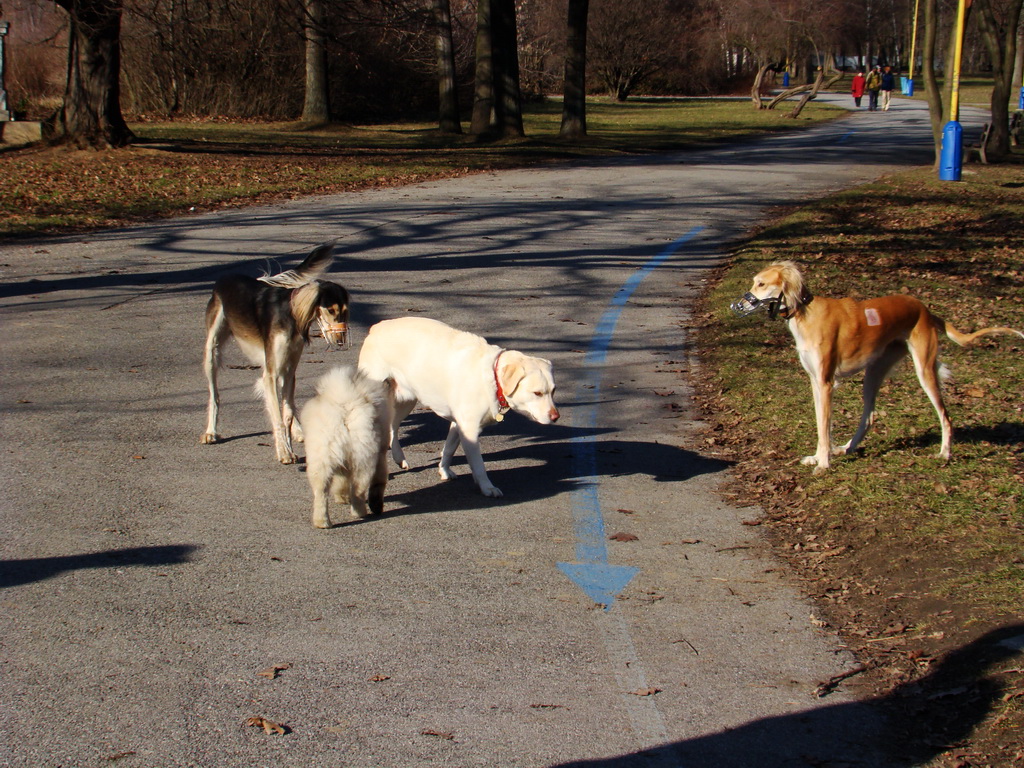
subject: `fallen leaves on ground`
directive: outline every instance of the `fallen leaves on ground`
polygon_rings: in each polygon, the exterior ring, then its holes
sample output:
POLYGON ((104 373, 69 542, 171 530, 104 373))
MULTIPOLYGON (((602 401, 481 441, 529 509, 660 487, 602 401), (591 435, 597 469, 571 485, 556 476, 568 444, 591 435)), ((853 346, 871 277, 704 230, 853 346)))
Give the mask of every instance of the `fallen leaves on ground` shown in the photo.
POLYGON ((446 740, 454 740, 454 734, 450 732, 446 732, 430 729, 423 729, 420 733, 425 736, 430 736, 440 738, 446 740))
POLYGON ((284 735, 288 732, 288 728, 281 724, 263 717, 251 717, 246 722, 247 726, 263 728, 264 733, 276 735, 284 735))
POLYGON ((639 537, 633 534, 624 532, 619 532, 608 536, 610 540, 622 542, 627 542, 638 541, 639 537))
POLYGON ((277 664, 261 671, 257 673, 259 676, 263 676, 269 679, 274 679, 278 676, 280 672, 291 668, 291 663, 283 663, 281 664, 277 664))

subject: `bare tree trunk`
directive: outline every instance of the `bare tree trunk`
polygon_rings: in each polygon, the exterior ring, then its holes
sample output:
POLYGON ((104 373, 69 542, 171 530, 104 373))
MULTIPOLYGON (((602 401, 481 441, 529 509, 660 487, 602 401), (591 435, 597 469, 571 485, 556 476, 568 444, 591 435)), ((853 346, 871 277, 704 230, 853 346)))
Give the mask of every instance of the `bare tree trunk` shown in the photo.
POLYGON ((439 130, 444 133, 455 134, 462 134, 461 126, 451 19, 450 0, 433 0, 433 7, 436 29, 436 51, 439 103, 439 130))
MULTIPOLYGON (((946 57, 944 72, 944 106, 943 125, 953 119, 951 112, 952 106, 952 92, 954 80, 953 74, 954 70, 955 55, 957 47, 957 33, 956 16, 954 12, 950 29, 949 42, 946 57)), ((974 4, 974 2, 967 2, 964 16, 962 33, 966 36, 966 31, 974 4)))
POLYGON ((1018 28, 1016 40, 1016 53, 1011 81, 1011 92, 1014 87, 1020 88, 1024 86, 1021 79, 1024 78, 1024 24, 1020 24, 1018 28))
POLYGON ((1011 4, 1004 6, 1005 14, 1002 20, 997 17, 990 0, 985 0, 979 4, 978 26, 993 69, 993 88, 991 96, 991 128, 985 150, 985 158, 997 162, 1010 154, 1009 115, 1008 105, 1012 88, 1012 76, 1016 54, 1017 33, 1023 0, 1016 0, 1011 4))
MULTIPOLYGON (((801 99, 787 117, 794 119, 798 117, 802 110, 811 99, 815 97, 821 88, 824 81, 825 73, 824 68, 819 68, 814 82, 805 92, 801 99)), ((841 72, 829 84, 829 86, 842 77, 841 72)))
POLYGON ((305 40, 305 96, 302 117, 303 122, 313 124, 321 124, 329 122, 329 91, 324 29, 324 9, 323 0, 303 0, 303 25, 305 40))
POLYGON ((560 135, 566 138, 578 138, 586 135, 586 41, 589 0, 569 0, 567 22, 567 35, 563 95, 563 108, 560 135))
POLYGON ((476 83, 471 130, 476 135, 493 135, 504 137, 524 135, 520 94, 515 0, 478 0, 478 17, 476 47, 476 83))
POLYGON ((751 91, 751 98, 756 109, 760 110, 765 108, 763 102, 761 94, 761 89, 765 74, 772 65, 769 63, 764 63, 759 66, 751 91))
POLYGON ((478 0, 477 15, 477 28, 475 46, 475 80, 474 99, 471 124, 471 132, 476 135, 482 135, 491 132, 494 121, 494 59, 491 0, 478 0))
POLYGON ((57 137, 83 147, 109 148, 127 146, 134 137, 124 120, 120 105, 120 35, 122 8, 121 0, 55 0, 69 13, 70 21, 67 80, 63 105, 55 116, 57 137))
POLYGON ((520 137, 525 135, 523 123, 519 70, 517 25, 515 0, 492 0, 492 36, 495 58, 495 115, 498 129, 502 137, 520 137))
POLYGON ((937 0, 924 0, 924 35, 922 47, 922 72, 929 109, 933 136, 934 154, 934 167, 938 169, 941 159, 941 145, 944 123, 943 118, 945 110, 942 93, 939 88, 934 67, 939 22, 937 4, 937 0))
POLYGON ((823 71, 819 71, 814 83, 802 85, 787 89, 771 99, 765 108, 771 110, 784 101, 798 94, 803 94, 800 101, 787 117, 796 118, 809 101, 813 98, 823 89, 831 89, 835 83, 843 78, 843 72, 835 73, 825 84, 823 71))

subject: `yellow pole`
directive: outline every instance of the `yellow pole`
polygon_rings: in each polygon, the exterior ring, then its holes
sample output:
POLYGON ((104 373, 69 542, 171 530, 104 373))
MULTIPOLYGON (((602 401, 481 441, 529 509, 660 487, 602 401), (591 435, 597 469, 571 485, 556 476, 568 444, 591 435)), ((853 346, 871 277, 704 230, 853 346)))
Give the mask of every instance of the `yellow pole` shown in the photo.
POLYGON ((959 85, 961 66, 963 42, 967 0, 959 0, 957 13, 956 42, 954 58, 952 88, 950 102, 950 121, 959 121, 959 85))
POLYGON ((913 26, 908 78, 912 81, 914 74, 915 51, 916 45, 916 37, 918 26, 918 22, 919 0, 915 0, 915 8, 913 18, 913 26))
POLYGON ((962 164, 962 127, 958 121, 959 113, 959 86, 965 17, 967 0, 959 0, 958 7, 954 59, 952 76, 949 121, 944 125, 939 165, 939 180, 960 181, 962 164))

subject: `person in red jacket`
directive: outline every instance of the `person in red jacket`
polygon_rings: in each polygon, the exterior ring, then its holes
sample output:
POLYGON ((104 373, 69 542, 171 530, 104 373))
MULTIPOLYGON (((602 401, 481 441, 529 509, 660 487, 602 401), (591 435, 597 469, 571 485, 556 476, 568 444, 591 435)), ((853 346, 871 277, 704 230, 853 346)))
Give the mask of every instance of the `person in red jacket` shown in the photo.
POLYGON ((858 71, 853 78, 852 83, 851 90, 855 103, 856 107, 860 108, 865 89, 865 77, 863 71, 858 71))

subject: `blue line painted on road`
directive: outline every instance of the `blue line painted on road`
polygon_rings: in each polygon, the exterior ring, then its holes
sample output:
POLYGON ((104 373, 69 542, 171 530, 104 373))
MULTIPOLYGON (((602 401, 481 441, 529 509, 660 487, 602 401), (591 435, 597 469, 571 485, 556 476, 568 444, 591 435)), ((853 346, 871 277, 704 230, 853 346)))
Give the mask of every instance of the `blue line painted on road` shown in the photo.
POLYGON ((596 327, 585 360, 587 365, 595 365, 604 363, 621 312, 634 292, 645 279, 683 246, 703 230, 703 227, 697 227, 672 243, 633 274, 616 293, 596 327))
POLYGON ((854 135, 855 131, 849 131, 844 134, 840 136, 836 143, 840 144, 845 143, 847 139, 854 135))
POLYGON ((580 404, 573 414, 573 424, 580 433, 571 439, 572 467, 578 482, 572 498, 573 525, 576 542, 576 563, 558 563, 558 567, 594 601, 609 611, 615 598, 637 573, 637 568, 609 564, 603 515, 600 506, 597 466, 596 431, 598 420, 600 385, 603 372, 600 367, 605 363, 617 323, 624 307, 644 279, 702 231, 704 227, 696 227, 673 242, 631 276, 616 293, 597 325, 584 359, 587 369, 576 393, 575 402, 580 404))

